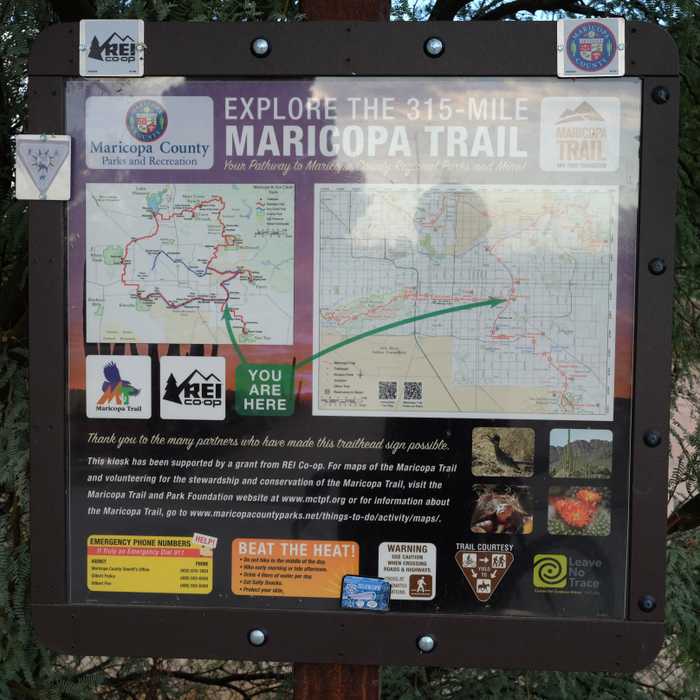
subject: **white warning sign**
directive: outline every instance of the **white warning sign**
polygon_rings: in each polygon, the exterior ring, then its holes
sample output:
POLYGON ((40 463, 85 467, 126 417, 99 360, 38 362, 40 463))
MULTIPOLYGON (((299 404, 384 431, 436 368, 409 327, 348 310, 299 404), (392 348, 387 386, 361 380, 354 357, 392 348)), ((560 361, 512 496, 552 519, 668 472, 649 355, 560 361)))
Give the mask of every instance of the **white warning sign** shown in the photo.
POLYGON ((433 543, 384 542, 379 545, 378 564, 378 575, 391 583, 391 600, 431 600, 435 598, 436 582, 436 548, 433 543))

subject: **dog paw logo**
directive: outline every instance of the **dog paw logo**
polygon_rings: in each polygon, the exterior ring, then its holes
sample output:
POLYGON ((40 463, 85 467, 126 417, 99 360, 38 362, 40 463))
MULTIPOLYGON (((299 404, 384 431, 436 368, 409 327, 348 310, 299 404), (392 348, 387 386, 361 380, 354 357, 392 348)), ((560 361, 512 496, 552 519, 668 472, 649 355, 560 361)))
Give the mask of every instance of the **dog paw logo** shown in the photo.
POLYGON ((568 571, 568 559, 566 555, 556 554, 539 554, 534 556, 533 569, 533 585, 537 588, 561 589, 567 587, 568 571))

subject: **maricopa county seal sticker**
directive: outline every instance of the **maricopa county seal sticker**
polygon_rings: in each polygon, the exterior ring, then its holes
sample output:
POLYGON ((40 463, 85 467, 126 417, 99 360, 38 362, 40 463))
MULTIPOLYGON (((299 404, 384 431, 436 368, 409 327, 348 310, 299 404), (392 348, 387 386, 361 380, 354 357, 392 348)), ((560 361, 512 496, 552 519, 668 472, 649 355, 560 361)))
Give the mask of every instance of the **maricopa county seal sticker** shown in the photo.
POLYGON ((624 74, 624 20, 614 19, 586 20, 559 20, 557 30, 558 68, 558 77, 582 76, 595 77, 620 76, 624 74))
POLYGON ((163 135, 167 129, 168 121, 167 113, 163 107, 156 101, 149 99, 143 99, 133 104, 128 110, 126 116, 126 123, 128 131, 135 139, 145 142, 151 142, 155 141, 163 135))
POLYGON ((614 58, 617 50, 617 42, 613 33, 609 28, 599 22, 586 22, 577 26, 567 37, 566 49, 569 59, 578 67, 583 70, 592 72, 601 70, 610 64, 614 58))

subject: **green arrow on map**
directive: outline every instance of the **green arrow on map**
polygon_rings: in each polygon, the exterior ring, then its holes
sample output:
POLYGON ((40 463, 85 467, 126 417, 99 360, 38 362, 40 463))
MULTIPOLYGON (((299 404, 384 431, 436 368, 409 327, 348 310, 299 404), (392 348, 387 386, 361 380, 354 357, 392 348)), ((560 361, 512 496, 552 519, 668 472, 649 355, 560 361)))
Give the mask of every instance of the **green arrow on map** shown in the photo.
POLYGON ((399 320, 376 328, 351 337, 327 347, 297 363, 297 368, 310 363, 324 355, 350 344, 372 335, 384 332, 399 326, 446 314, 458 312, 486 306, 493 307, 506 302, 506 299, 490 298, 488 300, 472 303, 453 306, 399 320))
POLYGON ((236 340, 231 324, 232 317, 230 311, 228 307, 226 307, 223 314, 223 319, 225 323, 232 345, 238 356, 242 364, 247 364, 245 357, 242 352, 236 340))

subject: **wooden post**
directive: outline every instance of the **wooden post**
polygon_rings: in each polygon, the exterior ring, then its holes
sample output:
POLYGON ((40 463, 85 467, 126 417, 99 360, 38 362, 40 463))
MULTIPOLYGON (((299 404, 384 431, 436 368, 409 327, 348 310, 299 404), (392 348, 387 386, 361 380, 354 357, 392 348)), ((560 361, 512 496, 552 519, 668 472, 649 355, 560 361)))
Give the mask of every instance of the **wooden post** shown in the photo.
POLYGON ((379 666, 372 666, 333 664, 294 664, 294 700, 378 700, 380 696, 380 689, 379 666))
MULTIPOLYGON (((380 695, 380 675, 378 666, 347 665, 339 664, 299 664, 294 665, 294 700, 378 700, 380 695)), ((389 20, 390 0, 303 0, 302 9, 308 20, 371 21, 385 21, 389 20)))

